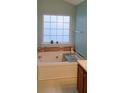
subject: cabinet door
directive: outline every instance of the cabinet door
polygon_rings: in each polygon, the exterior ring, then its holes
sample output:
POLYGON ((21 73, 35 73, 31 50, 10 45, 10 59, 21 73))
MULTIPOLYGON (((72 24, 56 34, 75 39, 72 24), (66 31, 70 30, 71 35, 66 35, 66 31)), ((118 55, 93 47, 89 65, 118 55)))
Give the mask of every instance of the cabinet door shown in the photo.
POLYGON ((83 93, 87 93, 87 72, 84 71, 83 78, 83 93))
POLYGON ((79 65, 78 68, 78 73, 77 84, 77 88, 79 93, 83 93, 83 71, 81 67, 79 65))

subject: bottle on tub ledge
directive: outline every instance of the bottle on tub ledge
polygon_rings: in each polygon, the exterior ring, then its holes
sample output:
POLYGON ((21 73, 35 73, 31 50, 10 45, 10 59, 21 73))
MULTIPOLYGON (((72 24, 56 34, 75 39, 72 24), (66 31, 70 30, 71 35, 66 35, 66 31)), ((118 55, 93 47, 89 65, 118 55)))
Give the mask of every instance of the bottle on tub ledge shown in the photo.
POLYGON ((60 42, 56 41, 56 45, 57 44, 60 42))
MULTIPOLYGON (((55 42, 52 40, 49 42, 52 44, 55 42)), ((54 43, 58 44, 60 42, 57 41, 54 43)))
POLYGON ((55 42, 52 40, 49 42, 52 44, 55 42))

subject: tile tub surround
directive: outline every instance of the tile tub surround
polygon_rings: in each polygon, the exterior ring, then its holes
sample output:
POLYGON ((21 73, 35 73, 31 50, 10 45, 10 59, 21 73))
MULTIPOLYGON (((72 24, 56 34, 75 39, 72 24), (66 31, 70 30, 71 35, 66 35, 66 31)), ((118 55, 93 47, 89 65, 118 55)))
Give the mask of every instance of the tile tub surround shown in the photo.
POLYGON ((78 60, 78 64, 82 67, 87 71, 87 60, 78 60))

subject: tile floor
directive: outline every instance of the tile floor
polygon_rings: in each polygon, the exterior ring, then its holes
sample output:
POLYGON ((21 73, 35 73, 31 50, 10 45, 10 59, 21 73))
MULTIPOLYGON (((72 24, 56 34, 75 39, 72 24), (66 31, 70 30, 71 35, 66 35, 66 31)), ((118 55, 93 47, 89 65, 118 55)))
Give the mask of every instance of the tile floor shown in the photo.
POLYGON ((72 78, 70 79, 62 79, 48 80, 38 80, 37 84, 38 84, 37 88, 39 89, 37 89, 38 93, 78 93, 76 87, 76 78, 72 78))

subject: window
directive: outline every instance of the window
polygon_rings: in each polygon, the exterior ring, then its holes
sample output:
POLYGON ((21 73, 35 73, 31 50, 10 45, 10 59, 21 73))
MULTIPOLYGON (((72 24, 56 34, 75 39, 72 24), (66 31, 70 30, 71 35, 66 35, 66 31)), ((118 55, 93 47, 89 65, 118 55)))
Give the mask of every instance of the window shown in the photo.
POLYGON ((69 43, 70 41, 69 37, 70 39, 70 16, 63 16, 49 15, 44 15, 43 17, 44 21, 43 32, 43 43, 50 43, 51 40, 55 41, 54 42, 58 41, 60 44, 60 42, 63 43, 69 43))

